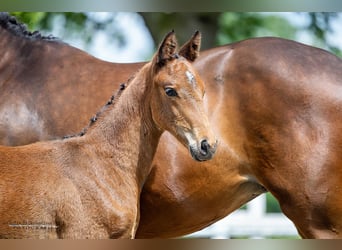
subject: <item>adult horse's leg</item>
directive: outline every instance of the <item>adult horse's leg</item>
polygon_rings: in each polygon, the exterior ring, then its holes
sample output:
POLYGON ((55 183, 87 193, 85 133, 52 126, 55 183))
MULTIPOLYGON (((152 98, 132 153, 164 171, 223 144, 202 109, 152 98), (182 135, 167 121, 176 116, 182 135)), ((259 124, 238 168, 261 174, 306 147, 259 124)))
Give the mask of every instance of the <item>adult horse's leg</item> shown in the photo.
POLYGON ((251 158, 253 171, 258 180, 277 198, 284 213, 296 226, 302 238, 340 238, 342 231, 342 188, 341 184, 342 174, 340 155, 341 136, 336 128, 340 127, 338 120, 339 114, 328 112, 330 119, 316 116, 308 118, 313 122, 310 127, 307 122, 301 122, 296 118, 285 128, 278 127, 277 130, 267 135, 265 127, 257 132, 251 125, 250 129, 251 133, 260 135, 247 149, 251 158), (329 119, 333 120, 335 124, 329 123, 329 119))
MULTIPOLYGON (((294 190, 295 193, 289 194, 287 198, 282 197, 278 199, 284 214, 293 221, 298 230, 299 234, 304 238, 328 238, 330 239, 342 237, 342 226, 341 214, 342 208, 340 204, 342 203, 340 192, 332 193, 335 191, 330 191, 321 193, 318 189, 312 188, 312 193, 308 194, 299 194, 298 190, 294 190), (317 193, 314 191, 317 190, 317 193)), ((298 183, 291 184, 298 187, 298 183)), ((336 185, 333 189, 336 189, 336 185)))
POLYGON ((342 207, 342 200, 341 183, 342 177, 341 172, 338 167, 333 167, 339 165, 334 165, 322 164, 320 168, 313 167, 313 165, 309 166, 306 166, 305 177, 295 177, 289 182, 289 186, 285 192, 276 195, 283 211, 294 223, 297 228, 300 235, 304 238, 342 238, 342 219, 341 215, 342 207))

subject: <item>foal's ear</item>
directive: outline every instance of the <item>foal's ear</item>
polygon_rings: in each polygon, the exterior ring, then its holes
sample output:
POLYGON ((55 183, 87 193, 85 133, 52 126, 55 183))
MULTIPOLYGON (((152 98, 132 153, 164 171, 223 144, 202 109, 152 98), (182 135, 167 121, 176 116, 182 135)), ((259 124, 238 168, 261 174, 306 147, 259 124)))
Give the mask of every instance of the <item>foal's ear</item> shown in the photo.
POLYGON ((187 59, 192 62, 199 56, 199 54, 201 43, 201 33, 198 31, 197 30, 190 40, 183 45, 179 52, 179 54, 187 59))
POLYGON ((155 58, 157 65, 162 66, 168 61, 174 59, 176 56, 176 50, 178 45, 177 42, 175 34, 175 33, 173 30, 167 34, 164 39, 160 45, 157 54, 154 56, 157 58, 155 58))

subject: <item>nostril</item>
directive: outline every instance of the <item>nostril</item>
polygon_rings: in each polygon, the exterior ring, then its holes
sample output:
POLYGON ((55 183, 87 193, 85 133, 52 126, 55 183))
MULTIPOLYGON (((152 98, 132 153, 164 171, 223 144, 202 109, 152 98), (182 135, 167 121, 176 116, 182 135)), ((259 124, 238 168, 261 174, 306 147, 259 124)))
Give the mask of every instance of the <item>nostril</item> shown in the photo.
POLYGON ((208 153, 210 146, 207 140, 205 139, 201 141, 201 150, 202 154, 206 155, 208 153))

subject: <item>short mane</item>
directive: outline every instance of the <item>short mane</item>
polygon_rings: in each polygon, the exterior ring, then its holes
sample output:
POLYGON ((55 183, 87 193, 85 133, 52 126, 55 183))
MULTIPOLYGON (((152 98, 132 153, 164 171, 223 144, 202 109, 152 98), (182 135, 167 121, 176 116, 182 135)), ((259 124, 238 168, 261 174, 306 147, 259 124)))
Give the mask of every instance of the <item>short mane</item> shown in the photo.
POLYGON ((39 31, 36 31, 32 32, 28 30, 26 25, 22 23, 21 23, 13 16, 12 16, 5 12, 0 12, 0 26, 10 32, 14 35, 28 39, 33 40, 42 40, 60 42, 62 41, 58 38, 51 35, 47 36, 42 35, 39 31))
POLYGON ((88 123, 87 127, 83 128, 82 131, 77 134, 63 136, 63 139, 65 139, 82 136, 86 134, 87 130, 96 122, 99 116, 100 115, 110 106, 114 104, 114 100, 115 102, 119 97, 124 89, 126 88, 126 84, 124 83, 123 83, 119 85, 121 86, 120 87, 116 94, 113 94, 104 106, 91 118, 89 124, 88 123))
POLYGON ((135 78, 136 74, 135 72, 129 79, 128 79, 126 83, 121 83, 118 91, 110 97, 110 98, 102 108, 91 118, 89 124, 88 123, 87 127, 83 128, 82 131, 77 134, 63 136, 63 139, 65 139, 82 136, 85 135, 89 128, 97 121, 99 116, 110 106, 114 105, 117 100, 120 96, 123 91, 124 90, 125 90, 129 83, 135 78))

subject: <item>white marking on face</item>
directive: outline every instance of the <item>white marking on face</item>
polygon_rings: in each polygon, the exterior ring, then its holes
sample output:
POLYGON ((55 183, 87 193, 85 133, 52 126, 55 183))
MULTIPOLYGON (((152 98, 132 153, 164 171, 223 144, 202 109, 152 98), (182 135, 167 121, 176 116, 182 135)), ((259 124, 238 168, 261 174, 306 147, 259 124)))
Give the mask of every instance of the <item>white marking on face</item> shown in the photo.
POLYGON ((184 134, 188 142, 188 144, 192 145, 196 145, 196 141, 197 140, 193 139, 193 134, 192 134, 189 132, 185 132, 184 134))
POLYGON ((194 74, 193 76, 193 72, 192 74, 191 72, 187 70, 185 73, 187 77, 189 82, 191 85, 195 85, 196 84, 194 74))
POLYGON ((189 132, 185 132, 184 135, 187 141, 189 149, 190 148, 195 148, 197 150, 198 148, 196 139, 195 139, 193 134, 189 132))

